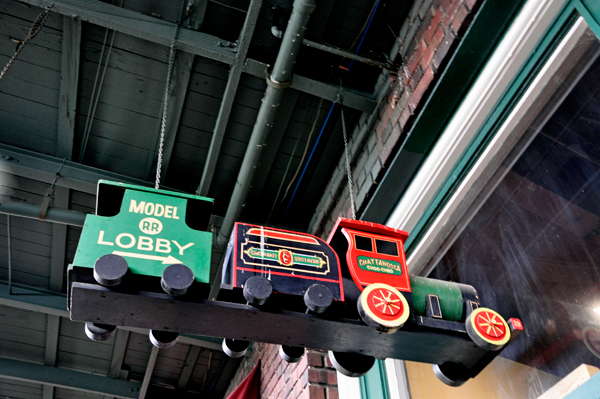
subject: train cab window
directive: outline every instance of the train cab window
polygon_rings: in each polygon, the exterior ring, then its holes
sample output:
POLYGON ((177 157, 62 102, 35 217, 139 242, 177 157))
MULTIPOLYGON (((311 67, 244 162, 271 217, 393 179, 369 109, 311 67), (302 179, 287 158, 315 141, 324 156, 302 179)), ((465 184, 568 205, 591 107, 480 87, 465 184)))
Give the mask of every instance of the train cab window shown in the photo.
POLYGON ((376 248, 378 253, 387 255, 398 256, 398 250, 397 243, 383 240, 375 239, 376 244, 376 248))
POLYGON ((372 239, 368 237, 365 237, 356 235, 355 237, 355 241, 356 249, 360 250, 369 251, 373 252, 373 248, 372 239))

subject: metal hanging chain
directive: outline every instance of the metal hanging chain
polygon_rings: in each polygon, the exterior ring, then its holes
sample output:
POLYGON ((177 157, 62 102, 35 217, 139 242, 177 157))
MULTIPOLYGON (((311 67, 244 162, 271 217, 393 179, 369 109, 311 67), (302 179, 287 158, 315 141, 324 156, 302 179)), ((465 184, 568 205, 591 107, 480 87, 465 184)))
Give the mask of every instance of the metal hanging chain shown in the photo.
POLYGON ((45 9, 36 19, 33 23, 27 36, 23 41, 20 41, 15 53, 8 62, 0 74, 0 80, 4 77, 6 73, 11 66, 19 55, 27 43, 37 35, 42 29, 45 23, 49 16, 50 11, 55 4, 51 3, 45 9))
POLYGON ((353 193, 353 186, 350 167, 348 146, 346 126, 343 105, 340 101, 341 109, 341 116, 343 136, 344 143, 345 149, 345 166, 347 174, 347 178, 348 182, 351 206, 352 219, 356 219, 355 205, 353 193))
POLYGON ((167 116, 168 102, 168 97, 170 89, 170 83, 175 54, 175 46, 180 27, 178 23, 173 34, 170 50, 166 83, 165 88, 163 104, 163 108, 159 146, 156 176, 155 189, 159 189, 161 176, 161 172, 163 152, 167 116))

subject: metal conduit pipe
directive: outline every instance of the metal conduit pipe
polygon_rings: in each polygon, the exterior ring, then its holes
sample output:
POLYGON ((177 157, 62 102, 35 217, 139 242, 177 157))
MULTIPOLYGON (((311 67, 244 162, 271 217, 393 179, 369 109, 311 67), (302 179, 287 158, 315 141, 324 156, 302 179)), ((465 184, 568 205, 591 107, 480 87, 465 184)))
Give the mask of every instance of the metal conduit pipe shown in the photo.
POLYGON ((41 206, 22 202, 9 202, 11 203, 0 204, 0 213, 15 216, 29 218, 51 222, 82 227, 84 225, 86 214, 82 212, 56 208, 48 207, 45 219, 40 219, 41 206))
POLYGON ((310 16, 316 7, 316 0, 295 0, 292 11, 272 73, 267 79, 268 85, 248 145, 236 182, 232 196, 217 239, 217 245, 221 246, 227 243, 235 222, 240 214, 250 188, 259 159, 265 146, 270 132, 273 126, 275 117, 284 91, 291 83, 292 69, 303 40, 305 30, 310 16))

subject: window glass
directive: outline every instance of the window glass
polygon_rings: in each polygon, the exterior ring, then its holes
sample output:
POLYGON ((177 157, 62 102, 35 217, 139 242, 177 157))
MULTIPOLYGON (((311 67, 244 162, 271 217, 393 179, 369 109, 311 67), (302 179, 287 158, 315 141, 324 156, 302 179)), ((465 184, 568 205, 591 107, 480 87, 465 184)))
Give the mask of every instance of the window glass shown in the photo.
POLYGON ((375 240, 376 244, 377 253, 389 255, 398 256, 398 247, 396 242, 394 242, 383 240, 377 239, 375 240))
POLYGON ((521 146, 525 151, 514 151, 499 169, 491 191, 482 193, 481 204, 456 240, 434 268, 429 277, 468 284, 476 288, 482 305, 496 310, 506 319, 512 317, 521 318, 525 331, 513 342, 478 376, 459 388, 450 388, 435 380, 430 365, 406 362, 412 398, 540 398, 563 398, 557 383, 573 386, 600 381, 600 374, 590 378, 600 367, 600 64, 598 39, 589 31, 578 45, 583 46, 577 58, 565 57, 569 69, 554 77, 558 87, 524 136, 530 144, 521 146))
POLYGON ((360 250, 369 251, 373 251, 372 240, 370 237, 365 237, 357 235, 355 237, 356 249, 360 250))

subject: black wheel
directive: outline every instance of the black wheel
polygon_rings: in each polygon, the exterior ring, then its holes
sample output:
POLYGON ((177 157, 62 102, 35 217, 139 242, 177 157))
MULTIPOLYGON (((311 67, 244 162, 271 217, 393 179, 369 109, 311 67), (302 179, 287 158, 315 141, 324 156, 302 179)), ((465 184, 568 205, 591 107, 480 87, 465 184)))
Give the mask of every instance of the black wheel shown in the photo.
POLYGON ((375 358, 371 356, 353 353, 346 353, 329 351, 328 355, 331 362, 337 371, 346 376, 351 377, 360 377, 365 375, 373 366, 375 362, 375 358))
POLYGON ((434 374, 438 377, 438 379, 448 386, 457 387, 463 385, 470 377, 467 369, 460 365, 452 363, 445 363, 441 365, 434 364, 433 367, 434 374))
POLYGON ((247 279, 244 285, 243 289, 243 293, 244 297, 250 305, 256 306, 260 306, 264 304, 268 299, 272 293, 272 286, 270 281, 263 277, 259 276, 254 276, 247 279))
POLYGON ((96 323, 86 322, 85 325, 85 332, 88 337, 92 340, 98 342, 105 341, 111 338, 114 334, 116 330, 116 326, 112 325, 96 323))
POLYGON ((393 333, 403 326, 408 319, 410 314, 410 309, 407 301, 403 294, 394 288, 386 284, 376 283, 366 287, 361 294, 357 303, 358 312, 360 316, 366 324, 378 331, 384 333, 393 333))
POLYGON ((321 284, 312 284, 307 290, 304 295, 304 301, 306 305, 309 310, 315 313, 322 313, 331 305, 333 300, 333 296, 330 290, 325 286, 321 284))
POLYGON ((295 363, 301 360, 304 354, 304 347, 298 347, 283 345, 281 345, 279 349, 279 356, 285 361, 289 363, 295 363))
POLYGON ((114 287, 119 285, 126 274, 128 270, 128 265, 126 260, 122 256, 111 254, 107 254, 97 259, 94 265, 93 274, 95 279, 100 285, 108 287, 114 287))
POLYGON ((180 333, 174 332, 155 330, 150 330, 149 334, 149 338, 152 344, 157 347, 161 349, 166 349, 174 346, 177 342, 180 333))
POLYGON ((194 275, 192 270, 188 267, 182 264, 173 264, 164 269, 161 279, 161 288, 168 294, 174 296, 181 296, 185 295, 194 282, 194 275))
POLYGON ((249 346, 249 342, 244 340, 224 339, 222 345, 223 350, 229 357, 234 358, 239 358, 245 355, 249 346))

